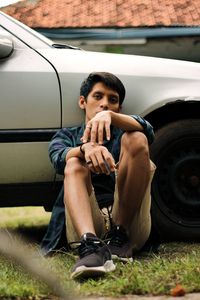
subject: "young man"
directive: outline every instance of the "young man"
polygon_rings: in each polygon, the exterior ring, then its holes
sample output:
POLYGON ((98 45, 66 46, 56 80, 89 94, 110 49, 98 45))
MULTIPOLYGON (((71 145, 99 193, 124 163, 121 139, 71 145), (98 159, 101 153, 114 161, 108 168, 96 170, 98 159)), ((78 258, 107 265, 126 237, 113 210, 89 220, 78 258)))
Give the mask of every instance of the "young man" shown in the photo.
POLYGON ((103 71, 90 74, 82 84, 80 91, 79 105, 81 109, 85 111, 85 123, 80 126, 62 129, 55 135, 50 144, 49 151, 51 160, 58 173, 64 172, 64 200, 66 209, 67 238, 69 243, 79 240, 79 258, 72 271, 72 278, 95 276, 114 270, 115 266, 112 259, 130 260, 133 254, 141 248, 148 238, 151 226, 150 211, 150 185, 154 170, 153 164, 150 160, 148 144, 153 141, 153 130, 150 124, 142 118, 136 115, 130 116, 119 113, 125 96, 125 89, 123 83, 114 75, 103 71), (102 199, 104 194, 106 199, 102 199))

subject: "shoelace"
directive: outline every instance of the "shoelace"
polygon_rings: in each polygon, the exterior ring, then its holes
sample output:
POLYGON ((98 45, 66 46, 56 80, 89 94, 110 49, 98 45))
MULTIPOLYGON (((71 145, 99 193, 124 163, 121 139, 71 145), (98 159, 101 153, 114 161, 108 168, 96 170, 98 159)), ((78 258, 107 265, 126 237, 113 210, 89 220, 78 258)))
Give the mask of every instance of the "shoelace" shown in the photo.
POLYGON ((128 241, 128 238, 125 231, 118 226, 114 226, 111 230, 107 235, 105 238, 105 241, 107 241, 107 244, 110 245, 119 247, 121 246, 128 241))
POLYGON ((79 254, 80 258, 84 257, 85 256, 93 253, 97 251, 99 247, 102 243, 102 242, 96 239, 94 239, 90 237, 91 238, 86 238, 85 240, 77 241, 75 241, 68 244, 71 245, 76 244, 77 246, 73 248, 73 250, 77 250, 78 249, 79 254))

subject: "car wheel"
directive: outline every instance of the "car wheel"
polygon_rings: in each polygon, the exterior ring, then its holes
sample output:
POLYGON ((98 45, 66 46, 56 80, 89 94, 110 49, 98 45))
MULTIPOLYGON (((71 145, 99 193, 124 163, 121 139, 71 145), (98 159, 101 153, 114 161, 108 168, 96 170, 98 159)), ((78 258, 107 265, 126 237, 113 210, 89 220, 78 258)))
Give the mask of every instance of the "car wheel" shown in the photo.
POLYGON ((163 127, 156 131, 155 136, 155 140, 151 147, 151 157, 157 166, 157 169, 152 184, 152 218, 153 226, 159 234, 162 240, 167 241, 171 240, 196 241, 200 241, 200 120, 196 119, 188 119, 174 122, 163 127))

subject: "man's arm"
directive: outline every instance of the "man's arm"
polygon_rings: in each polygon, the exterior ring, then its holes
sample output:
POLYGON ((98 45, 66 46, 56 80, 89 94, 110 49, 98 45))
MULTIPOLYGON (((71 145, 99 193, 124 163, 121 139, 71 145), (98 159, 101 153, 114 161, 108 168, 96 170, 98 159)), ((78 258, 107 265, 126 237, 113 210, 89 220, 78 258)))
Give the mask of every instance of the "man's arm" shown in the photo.
POLYGON ((135 115, 130 116, 123 114, 110 111, 102 111, 93 118, 88 122, 82 139, 84 143, 89 140, 93 143, 98 142, 99 144, 103 144, 104 136, 104 132, 106 135, 106 139, 109 140, 110 138, 110 126, 112 125, 121 129, 125 131, 142 131, 147 137, 149 143, 152 143, 154 136, 153 129, 149 122, 148 122, 143 118, 139 116, 135 115))
POLYGON ((124 131, 143 131, 143 126, 136 120, 132 116, 119 113, 116 113, 111 111, 111 123, 112 125, 121 129, 124 131))
POLYGON ((146 136, 148 140, 148 143, 151 144, 154 140, 155 137, 153 127, 149 122, 140 116, 138 115, 132 115, 131 117, 138 121, 143 128, 143 131, 146 136))
POLYGON ((53 137, 49 145, 49 156, 52 163, 55 169, 58 174, 64 174, 64 170, 66 163, 66 157, 68 153, 69 153, 73 154, 70 156, 74 156, 79 157, 83 159, 83 155, 80 150, 80 147, 76 147, 75 144, 74 137, 70 131, 66 128, 59 130, 53 137))
POLYGON ((65 128, 58 131, 54 136, 52 140, 49 145, 49 153, 50 159, 55 169, 58 174, 64 174, 64 170, 66 163, 70 158, 75 157, 79 158, 87 162, 90 161, 91 163, 87 166, 92 172, 96 173, 100 173, 109 174, 114 171, 115 165, 114 159, 107 149, 103 146, 97 144, 93 145, 89 142, 83 145, 81 150, 80 146, 76 146, 75 138, 73 133, 66 128, 65 128))

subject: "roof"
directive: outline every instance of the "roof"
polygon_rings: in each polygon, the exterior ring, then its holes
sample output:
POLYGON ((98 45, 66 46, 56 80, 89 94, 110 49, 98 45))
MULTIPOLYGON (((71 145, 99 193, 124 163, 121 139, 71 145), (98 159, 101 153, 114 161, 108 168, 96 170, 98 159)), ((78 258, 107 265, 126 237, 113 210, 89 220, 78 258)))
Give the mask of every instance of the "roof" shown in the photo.
POLYGON ((16 3, 0 9, 1 10, 29 26, 33 28, 127 28, 151 26, 155 27, 170 26, 200 26, 200 0, 115 0, 32 0, 24 0, 16 3))

